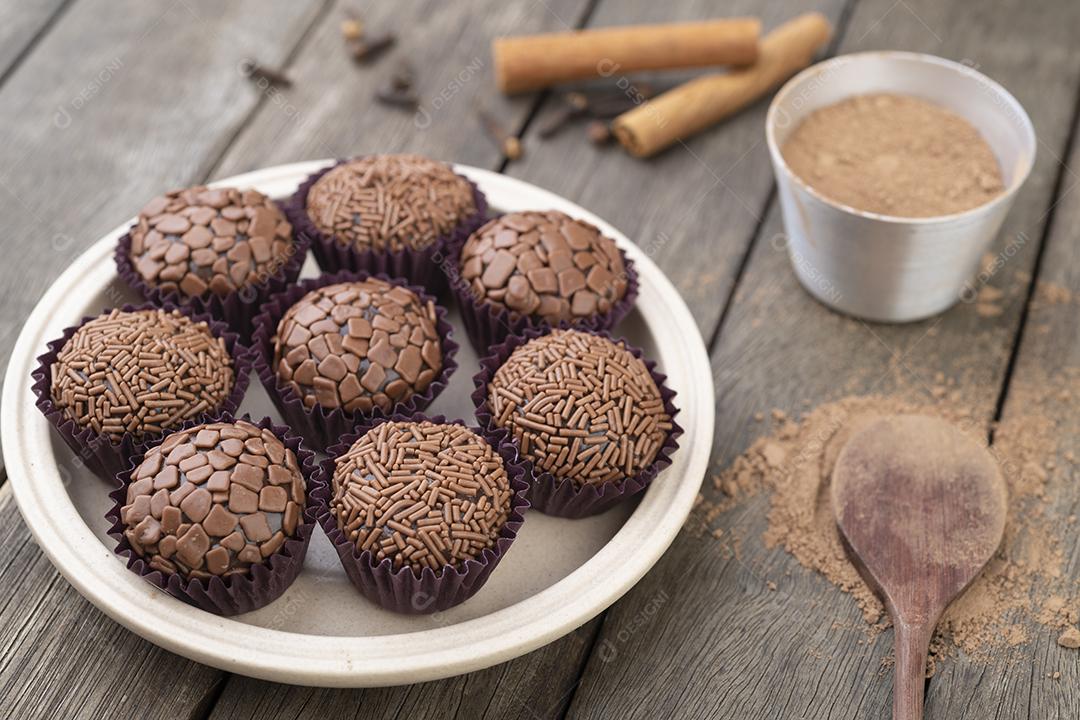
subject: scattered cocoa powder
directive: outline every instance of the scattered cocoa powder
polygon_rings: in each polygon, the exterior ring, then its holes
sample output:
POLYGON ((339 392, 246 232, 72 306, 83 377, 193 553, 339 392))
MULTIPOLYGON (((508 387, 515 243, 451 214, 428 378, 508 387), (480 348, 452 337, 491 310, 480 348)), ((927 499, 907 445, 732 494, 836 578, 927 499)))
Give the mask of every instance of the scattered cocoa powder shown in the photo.
MULTIPOLYGON (((994 443, 989 449, 1000 465, 1009 489, 1009 513, 1002 547, 969 589, 951 606, 940 623, 931 648, 930 675, 942 659, 961 651, 971 659, 989 661, 1001 648, 1027 643, 1039 626, 1058 631, 1071 628, 1060 636, 1067 642, 1080 635, 1075 626, 1080 618, 1080 584, 1065 573, 1065 557, 1059 542, 1061 520, 1048 514, 1053 493, 1067 492, 1072 453, 1063 454, 1070 467, 1059 467, 1055 461, 1057 440, 1062 431, 1042 408, 1047 401, 1064 401, 1072 397, 1065 384, 1080 392, 1080 372, 1064 378, 1046 379, 1015 391, 1028 413, 1010 416, 994 428, 994 443), (1055 388, 1051 399, 1045 388, 1055 388)), ((845 555, 829 500, 829 478, 840 449, 854 432, 880 416, 894 414, 923 414, 944 418, 985 445, 990 428, 952 401, 928 405, 892 397, 849 397, 819 406, 797 421, 779 410, 772 413, 772 434, 758 439, 713 481, 723 498, 717 503, 701 500, 695 516, 707 527, 728 510, 762 491, 771 492, 768 526, 763 539, 768 548, 779 547, 853 597, 863 614, 871 638, 889 625, 883 607, 845 555)), ((946 379, 942 376, 934 380, 939 387, 946 379)))
POLYGON ((1059 645, 1066 648, 1075 649, 1080 648, 1080 631, 1075 627, 1069 627, 1060 635, 1057 641, 1059 645))
POLYGON ((859 95, 817 110, 805 118, 786 140, 782 149, 783 158, 795 175, 826 197, 859 210, 900 217, 931 217, 961 212, 982 205, 1002 193, 1004 187, 999 164, 987 142, 967 120, 941 106, 910 96, 890 94, 859 95))

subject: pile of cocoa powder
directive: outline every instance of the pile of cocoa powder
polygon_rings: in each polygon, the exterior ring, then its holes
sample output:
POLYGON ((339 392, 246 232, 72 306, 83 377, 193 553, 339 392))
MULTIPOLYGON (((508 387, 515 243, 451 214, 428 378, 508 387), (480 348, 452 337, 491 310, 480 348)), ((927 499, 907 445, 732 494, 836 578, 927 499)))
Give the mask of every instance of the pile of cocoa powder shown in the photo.
MULTIPOLYGON (((1031 641, 1033 632, 1049 632, 1062 646, 1075 647, 1080 639, 1080 583, 1068 575, 1059 536, 1078 530, 1076 517, 1055 518, 1050 511, 1051 499, 1072 492, 1071 467, 1057 466, 1057 440, 1063 433, 1040 407, 1047 388, 1060 388, 1070 383, 1080 398, 1080 372, 1074 377, 1050 379, 1028 389, 1016 388, 1030 411, 1002 422, 994 428, 994 442, 989 449, 1000 465, 1010 491, 1009 513, 1002 547, 973 585, 951 606, 940 623, 931 650, 931 674, 937 662, 959 650, 972 659, 989 660, 1000 648, 1031 641)), ((867 423, 883 415, 912 413, 942 417, 985 445, 991 428, 948 402, 926 405, 890 397, 849 397, 817 407, 797 421, 778 411, 773 411, 771 433, 757 440, 713 481, 722 498, 721 502, 700 501, 696 517, 718 537, 731 536, 731 529, 713 526, 722 513, 763 490, 771 493, 768 526, 763 539, 767 547, 781 548, 853 597, 866 620, 868 634, 875 635, 889 625, 883 607, 846 556, 834 521, 828 493, 831 470, 846 439, 867 423)), ((1072 464, 1072 454, 1064 453, 1065 463, 1072 464)))
POLYGON ((961 212, 984 204, 1004 191, 999 163, 985 140, 967 120, 941 106, 910 96, 890 94, 870 94, 856 96, 812 112, 795 129, 783 144, 782 157, 796 176, 825 197, 859 210, 900 217, 931 217, 961 212))

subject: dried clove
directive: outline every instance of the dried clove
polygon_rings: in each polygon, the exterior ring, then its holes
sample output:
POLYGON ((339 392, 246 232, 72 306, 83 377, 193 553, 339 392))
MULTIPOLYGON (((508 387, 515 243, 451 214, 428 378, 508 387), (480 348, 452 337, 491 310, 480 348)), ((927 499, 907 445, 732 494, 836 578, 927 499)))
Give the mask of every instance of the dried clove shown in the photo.
POLYGON ((363 37, 349 43, 350 51, 354 60, 359 63, 367 63, 376 59, 396 43, 396 36, 390 32, 369 38, 363 37))
POLYGON ((341 22, 341 32, 346 41, 358 41, 363 37, 364 31, 364 26, 362 21, 358 17, 350 16, 341 22))
POLYGON ((651 86, 646 84, 628 86, 625 90, 621 89, 594 94, 588 98, 589 103, 586 112, 590 117, 600 119, 611 119, 642 104, 656 93, 651 86))
POLYGON ((414 111, 419 110, 420 100, 413 88, 415 80, 415 69, 408 61, 403 60, 396 63, 394 69, 389 76, 387 83, 376 91, 375 96, 376 100, 382 104, 414 111))
POLYGON ((582 116, 588 105, 588 98, 582 92, 571 92, 563 95, 563 103, 553 115, 539 128, 538 134, 545 139, 553 137, 564 128, 573 120, 582 116))
POLYGON ((386 88, 378 89, 375 94, 375 99, 380 103, 384 105, 415 111, 419 109, 420 102, 418 96, 410 90, 406 89, 398 89, 390 87, 386 88))
POLYGON ((240 65, 241 72, 250 79, 264 81, 269 84, 284 87, 291 87, 292 81, 282 71, 262 66, 252 59, 244 59, 240 65))
POLYGON ((610 142, 612 136, 610 127, 608 123, 602 120, 591 120, 586 129, 586 134, 590 142, 597 146, 601 146, 610 142))
POLYGON ((584 117, 603 120, 609 120, 641 104, 654 95, 655 92, 651 85, 644 83, 623 88, 595 89, 573 91, 563 94, 561 106, 540 126, 538 133, 541 138, 547 139, 553 137, 574 121, 584 117))
POLYGON ((361 16, 355 9, 345 8, 342 13, 344 17, 340 26, 342 34, 347 43, 361 40, 365 32, 365 25, 361 16))
POLYGON ((416 77, 416 72, 414 67, 408 60, 401 60, 396 63, 390 77, 389 87, 400 91, 413 89, 416 77))
POLYGON ((507 131, 495 116, 482 109, 477 109, 478 118, 485 132, 508 160, 513 161, 518 159, 524 154, 520 139, 507 131))

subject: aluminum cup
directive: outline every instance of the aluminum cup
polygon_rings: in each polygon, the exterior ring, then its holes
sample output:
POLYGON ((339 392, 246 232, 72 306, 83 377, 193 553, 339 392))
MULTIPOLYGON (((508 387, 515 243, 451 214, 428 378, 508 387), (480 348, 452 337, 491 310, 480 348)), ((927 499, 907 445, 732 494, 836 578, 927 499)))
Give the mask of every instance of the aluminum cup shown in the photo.
POLYGON ((873 321, 906 323, 938 314, 975 291, 971 281, 1033 165, 1037 142, 1031 121, 1019 102, 1003 87, 967 65, 924 54, 904 52, 868 52, 840 56, 812 66, 788 81, 772 100, 766 119, 766 136, 776 178, 786 234, 772 239, 774 247, 786 246, 797 277, 810 294, 833 309, 873 321), (795 176, 781 156, 780 148, 799 122, 815 110, 856 95, 885 92, 915 96, 940 105, 968 120, 985 138, 1000 164, 1006 191, 987 203, 960 213, 926 218, 906 218, 861 211, 826 198, 795 176))

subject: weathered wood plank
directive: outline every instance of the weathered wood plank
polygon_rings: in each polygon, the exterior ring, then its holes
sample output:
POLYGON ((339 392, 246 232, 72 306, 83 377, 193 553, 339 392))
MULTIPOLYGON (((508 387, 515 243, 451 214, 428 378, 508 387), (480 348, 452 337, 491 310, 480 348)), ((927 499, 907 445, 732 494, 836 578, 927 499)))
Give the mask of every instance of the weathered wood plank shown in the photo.
POLYGON ((50 25, 72 0, 44 0, 40 2, 24 3, 13 2, 0 4, 0 82, 11 73, 17 64, 50 29, 50 25))
MULTIPOLYGON (((1068 518, 1077 516, 1080 494, 1073 472, 1075 454, 1080 453, 1080 420, 1076 414, 1075 393, 1076 368, 1080 368, 1080 340, 1076 333, 1076 304, 1080 297, 1080 252, 1075 241, 1075 229, 1080 221, 1080 195, 1076 194, 1080 153, 1074 130, 1073 149, 1059 168, 1061 183, 1036 282, 1044 289, 1036 291, 1028 312, 1002 412, 1003 423, 1037 414, 1052 423, 1057 445, 1053 458, 1058 471, 1050 473, 1044 497, 1047 503, 1039 523, 1064 529, 1053 533, 1061 542, 1064 578, 1080 579, 1080 539, 1068 518), (1045 291, 1054 287, 1059 298, 1045 291)), ((1006 650, 995 664, 989 667, 960 658, 944 666, 930 681, 926 707, 935 717, 965 719, 993 717, 1005 720, 1024 718, 1062 719, 1080 717, 1080 663, 1076 650, 1061 647, 1055 642, 1061 631, 1050 629, 1022 617, 1015 619, 1024 626, 1031 641, 1006 650)), ((1019 537, 1025 545, 1043 542, 1042 538, 1019 537)), ((1076 597, 1071 597, 1069 607, 1075 610, 1076 597)))
MULTIPOLYGON (((933 375, 940 371, 956 382, 956 401, 988 422, 993 416, 1024 302, 1024 292, 1012 292, 1021 272, 1032 267, 1058 170, 1052 155, 1062 153, 1070 128, 1080 69, 1070 58, 1069 25, 1077 8, 1035 8, 1018 0, 1000 3, 993 13, 975 12, 974 5, 865 0, 857 5, 840 48, 843 52, 881 47, 922 50, 957 59, 969 58, 1016 93, 1032 115, 1040 140, 1040 158, 1031 180, 1018 199, 996 246, 1017 250, 1006 270, 991 281, 1006 292, 1000 317, 986 318, 964 303, 936 320, 905 326, 869 326, 831 313, 802 292, 789 269, 777 207, 770 208, 714 351, 718 404, 716 466, 725 466, 763 430, 752 415, 776 406, 791 412, 850 393, 894 393, 929 402, 933 375)), ((887 716, 890 701, 889 680, 879 669, 891 650, 890 633, 868 643, 854 603, 780 551, 766 551, 761 541, 768 501, 761 496, 720 518, 716 523, 741 540, 735 558, 721 551, 721 544, 685 532, 653 572, 608 613, 597 646, 614 643, 619 651, 606 663, 599 652, 591 658, 570 711, 570 716, 653 717, 673 710, 717 716, 845 718, 887 716), (641 613, 663 591, 671 598, 650 620, 640 622, 641 613)), ((953 691, 962 697, 972 689, 954 685, 953 691)))
POLYGON ((489 48, 491 39, 502 34, 540 32, 577 24, 590 3, 585 0, 561 0, 541 3, 484 1, 465 8, 435 0, 405 3, 339 2, 313 32, 309 42, 289 68, 296 80, 292 87, 280 89, 283 105, 268 105, 245 128, 213 173, 218 177, 280 163, 328 157, 347 157, 363 153, 408 151, 487 168, 498 168, 503 158, 501 150, 482 131, 475 110, 482 106, 512 131, 522 125, 536 101, 534 97, 503 98, 495 90, 489 48), (355 8, 370 32, 394 31, 398 37, 397 45, 377 62, 358 67, 347 55, 340 30, 343 8, 355 8), (413 66, 420 111, 381 106, 373 97, 378 89, 386 86, 399 61, 413 66))
POLYGON ((17 509, 9 485, 0 486, 0 587, 5 588, 0 614, 0 702, 5 718, 188 718, 212 694, 221 672, 180 658, 145 641, 105 617, 68 585, 36 546, 17 509))
MULTIPOLYGON (((577 124, 545 142, 535 132, 558 108, 549 102, 530 129, 523 161, 509 165, 507 172, 577 201, 618 227, 648 252, 683 295, 706 339, 716 326, 749 242, 767 205, 772 179, 763 127, 767 101, 763 100, 714 128, 648 161, 635 159, 615 147, 593 148, 584 136, 584 124, 577 124)), ((623 2, 602 2, 590 19, 590 26, 703 19, 721 15, 761 17, 766 31, 801 11, 820 10, 836 23, 845 4, 844 0, 817 0, 794 7, 789 3, 760 0, 739 0, 719 6, 703 0, 674 3, 634 3, 632 13, 623 2)), ((661 88, 693 76, 693 72, 647 74, 624 77, 616 72, 607 82, 635 95, 635 82, 648 81, 661 88)))
POLYGON ((595 635, 599 620, 594 620, 548 646, 509 662, 484 670, 445 680, 407 686, 359 691, 293 687, 235 676, 230 678, 210 720, 254 720, 285 715, 300 720, 320 720, 327 717, 402 718, 460 718, 470 720, 518 717, 553 718, 562 716, 570 699, 587 652, 595 635))
POLYGON ((282 63, 321 7, 320 0, 219 3, 207 0, 152 4, 133 1, 81 0, 65 14, 0 90, 0 127, 4 127, 4 142, 0 144, 0 210, 7 226, 0 244, 6 258, 0 269, 0 374, 4 369, 19 327, 49 283, 92 241, 133 214, 153 193, 201 180, 220 155, 222 145, 259 102, 262 95, 237 69, 243 57, 255 57, 268 64, 282 63))
MULTIPOLYGON (((0 204, 7 227, 0 244, 5 260, 0 270, 0 365, 5 365, 18 329, 43 290, 72 259, 102 233, 129 216, 154 192, 203 179, 222 147, 261 99, 236 68, 246 55, 270 64, 283 62, 320 10, 319 0, 221 3, 205 0, 166 4, 81 0, 66 12, 0 89, 0 121, 5 133, 0 149, 0 204)), ((180 717, 202 714, 215 697, 224 674, 161 650, 121 628, 89 605, 57 574, 31 539, 6 488, 0 488, 3 542, 0 546, 0 570, 7 593, 0 619, 0 704, 11 717, 180 717)))

